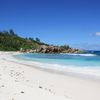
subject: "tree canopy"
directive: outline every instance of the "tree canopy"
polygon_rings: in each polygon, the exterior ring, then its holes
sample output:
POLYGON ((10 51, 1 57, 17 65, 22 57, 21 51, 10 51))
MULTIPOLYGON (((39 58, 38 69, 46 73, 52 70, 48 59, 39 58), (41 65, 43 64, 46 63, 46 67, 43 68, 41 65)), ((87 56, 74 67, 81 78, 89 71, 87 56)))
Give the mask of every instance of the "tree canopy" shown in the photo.
POLYGON ((31 38, 24 38, 20 37, 11 29, 8 31, 1 31, 0 34, 0 50, 5 51, 16 51, 21 49, 19 48, 28 49, 33 49, 37 48, 38 44, 39 45, 46 44, 39 41, 41 40, 38 38, 35 40, 34 39, 30 37, 31 38))
MULTIPOLYGON (((17 35, 13 30, 13 29, 8 30, 10 31, 0 31, 0 52, 1 50, 4 51, 18 51, 22 48, 24 50, 36 49, 40 46, 41 48, 41 45, 49 46, 50 45, 43 42, 41 42, 41 41, 38 37, 34 38, 32 37, 28 37, 24 38, 17 35)), ((66 50, 70 49, 70 46, 68 45, 62 45, 64 46, 59 46, 61 49, 66 50)))

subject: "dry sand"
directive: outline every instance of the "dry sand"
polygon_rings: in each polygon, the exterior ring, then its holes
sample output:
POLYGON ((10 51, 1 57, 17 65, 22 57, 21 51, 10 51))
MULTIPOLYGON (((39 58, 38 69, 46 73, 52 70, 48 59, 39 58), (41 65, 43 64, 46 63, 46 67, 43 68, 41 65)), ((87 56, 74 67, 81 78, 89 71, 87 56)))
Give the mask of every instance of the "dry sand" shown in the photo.
POLYGON ((18 63, 18 60, 11 61, 10 57, 16 53, 8 52, 0 52, 0 100, 100 100, 100 81, 93 80, 89 79, 82 78, 71 76, 66 76, 61 74, 49 72, 47 71, 41 70, 34 68, 35 66, 34 64, 33 67, 32 67, 18 63))

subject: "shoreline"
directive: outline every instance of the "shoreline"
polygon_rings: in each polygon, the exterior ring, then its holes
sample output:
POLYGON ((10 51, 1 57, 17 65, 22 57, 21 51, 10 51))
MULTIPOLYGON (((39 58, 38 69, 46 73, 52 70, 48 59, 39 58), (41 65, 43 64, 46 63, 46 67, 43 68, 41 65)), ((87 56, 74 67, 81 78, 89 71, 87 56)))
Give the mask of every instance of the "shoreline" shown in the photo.
POLYGON ((2 80, 0 80, 1 82, 0 86, 2 86, 1 84, 4 84, 5 88, 1 87, 0 90, 0 96, 2 99, 3 100, 28 100, 26 99, 34 100, 32 99, 39 100, 77 100, 100 100, 100 94, 99 96, 100 90, 100 83, 99 81, 84 79, 73 76, 67 75, 66 76, 55 72, 49 72, 45 70, 39 68, 35 68, 35 65, 33 65, 33 67, 28 66, 30 65, 23 65, 18 62, 10 62, 9 60, 12 60, 8 57, 11 56, 13 54, 17 54, 15 53, 10 53, 0 52, 0 74, 2 74, 0 78, 2 80), (13 88, 9 87, 10 83, 13 88), (21 93, 18 92, 22 89, 21 93), (16 77, 16 73, 17 71, 17 75, 16 77), (8 61, 7 60, 5 59, 8 59, 8 61), (8 96, 9 98, 6 97, 8 96), (15 99, 10 99, 13 98, 15 99))
MULTIPOLYGON (((96 76, 97 75, 92 75, 90 72, 90 74, 79 72, 84 69, 82 68, 80 68, 81 70, 77 70, 77 72, 73 71, 75 69, 76 71, 77 68, 74 68, 71 70, 70 71, 68 67, 63 69, 62 67, 63 70, 57 68, 57 70, 54 65, 56 64, 41 63, 43 62, 32 61, 28 60, 28 62, 26 59, 20 58, 15 57, 16 55, 13 56, 13 57, 15 60, 15 62, 18 62, 16 60, 18 60, 19 62, 19 59, 22 61, 18 63, 20 64, 30 66, 30 67, 38 69, 38 70, 47 71, 51 73, 65 75, 65 76, 69 76, 79 78, 88 79, 86 80, 91 80, 100 81, 100 75, 96 76), (35 66, 32 65, 35 64, 35 66), (47 67, 45 66, 49 66, 49 67, 47 67), (54 66, 52 67, 50 67, 50 66, 54 66)), ((73 66, 68 66, 71 67, 73 66)), ((87 71, 87 68, 86 69, 87 71)))

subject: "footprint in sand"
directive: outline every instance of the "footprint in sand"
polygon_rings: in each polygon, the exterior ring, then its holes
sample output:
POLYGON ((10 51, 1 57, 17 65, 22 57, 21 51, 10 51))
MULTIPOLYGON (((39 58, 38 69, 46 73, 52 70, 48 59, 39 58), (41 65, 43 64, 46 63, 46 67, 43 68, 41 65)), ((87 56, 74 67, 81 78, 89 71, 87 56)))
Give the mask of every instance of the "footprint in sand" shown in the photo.
POLYGON ((42 89, 44 87, 40 86, 38 87, 42 89))
POLYGON ((14 100, 14 98, 11 99, 14 100))
POLYGON ((2 74, 0 74, 0 80, 3 79, 1 78, 2 74))
POLYGON ((0 87, 2 88, 6 86, 5 85, 1 85, 0 87))
POLYGON ((22 94, 24 94, 24 91, 21 91, 22 94))
MULTIPOLYGON (((52 89, 45 88, 44 87, 45 90, 50 92, 50 93, 54 94, 56 93, 51 90, 52 89)), ((43 87, 41 86, 38 87, 41 89, 43 89, 43 87)))

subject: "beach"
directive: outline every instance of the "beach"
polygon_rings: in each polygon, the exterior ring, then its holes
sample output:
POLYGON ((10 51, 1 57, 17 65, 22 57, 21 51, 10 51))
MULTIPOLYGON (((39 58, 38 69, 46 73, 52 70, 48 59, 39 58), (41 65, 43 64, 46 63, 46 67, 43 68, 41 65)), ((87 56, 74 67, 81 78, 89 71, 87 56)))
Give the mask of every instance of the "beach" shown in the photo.
POLYGON ((17 60, 12 57, 12 55, 16 54, 20 54, 16 52, 0 52, 0 100, 100 100, 100 82, 99 80, 95 80, 84 78, 74 76, 66 75, 61 74, 54 71, 53 72, 51 71, 42 70, 36 67, 35 62, 34 65, 32 67, 25 63, 21 63, 21 60, 17 60))

